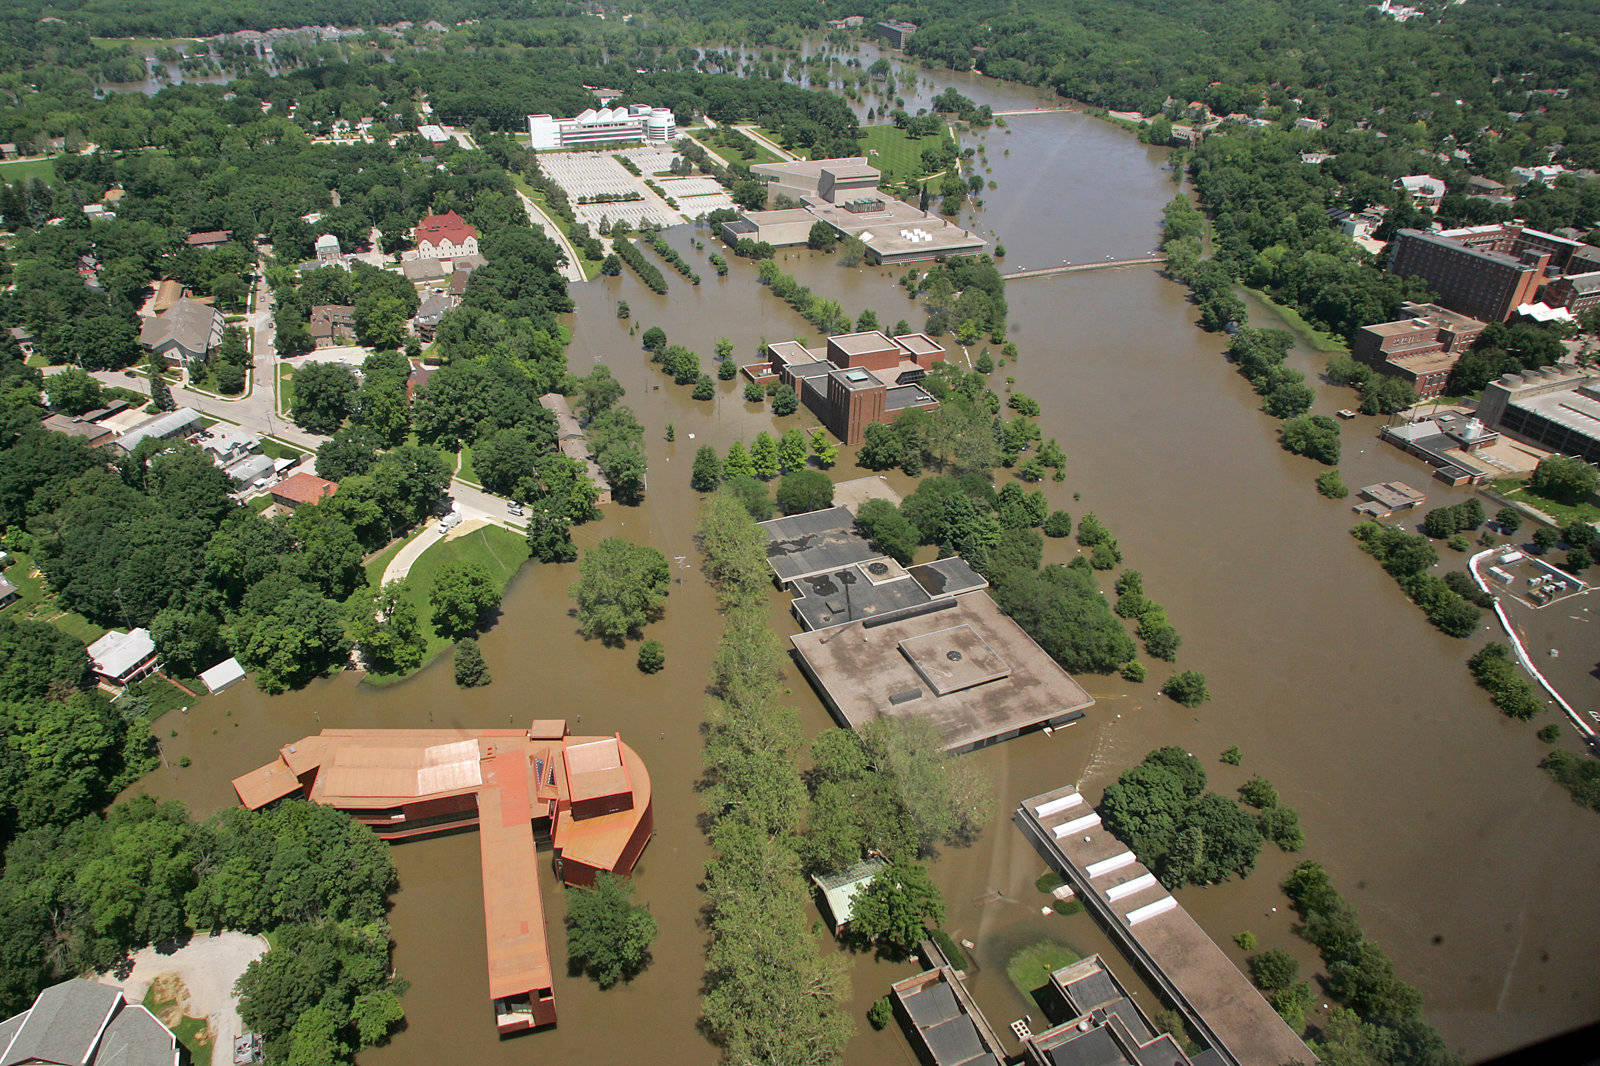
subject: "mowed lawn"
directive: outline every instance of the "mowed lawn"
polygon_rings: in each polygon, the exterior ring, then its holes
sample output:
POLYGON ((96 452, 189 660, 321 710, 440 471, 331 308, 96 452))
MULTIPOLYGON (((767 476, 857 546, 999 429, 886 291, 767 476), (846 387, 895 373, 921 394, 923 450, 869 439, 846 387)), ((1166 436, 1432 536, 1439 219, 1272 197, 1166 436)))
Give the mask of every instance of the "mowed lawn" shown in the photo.
MULTIPOLYGON (((429 595, 438 571, 449 565, 472 563, 481 566, 503 591, 530 556, 525 537, 499 526, 487 525, 455 538, 438 542, 425 551, 413 565, 407 577, 408 599, 415 607, 428 643, 423 661, 425 665, 441 652, 447 650, 452 642, 434 632, 429 595)), ((367 682, 381 686, 403 679, 404 674, 370 674, 367 682)), ((371 569, 393 557, 387 551, 370 563, 368 573, 372 580, 381 580, 381 568, 373 578, 371 569)))
POLYGON ((36 178, 51 184, 57 179, 52 159, 31 159, 0 163, 0 180, 9 184, 36 178))
POLYGON ((951 136, 944 129, 936 136, 913 138, 907 132, 892 125, 875 125, 861 128, 860 152, 867 157, 869 163, 882 171, 884 180, 890 183, 899 183, 913 180, 922 175, 921 154, 924 148, 937 143, 937 138, 951 136))
POLYGON ((12 561, 5 571, 5 577, 19 589, 20 600, 0 612, 0 618, 15 620, 26 619, 48 623, 88 646, 107 632, 106 627, 95 624, 83 616, 60 608, 56 603, 42 576, 33 576, 34 563, 30 555, 12 552, 12 561))

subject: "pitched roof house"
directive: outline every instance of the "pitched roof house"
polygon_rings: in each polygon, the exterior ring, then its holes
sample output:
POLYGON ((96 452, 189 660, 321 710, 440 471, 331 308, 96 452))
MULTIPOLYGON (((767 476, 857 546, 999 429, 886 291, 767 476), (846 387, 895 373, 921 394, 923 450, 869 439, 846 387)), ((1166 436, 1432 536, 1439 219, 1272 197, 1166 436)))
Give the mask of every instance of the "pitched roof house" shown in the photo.
POLYGON ((314 504, 336 493, 338 487, 336 483, 301 470, 272 488, 271 494, 276 503, 291 511, 304 504, 314 504))
POLYGON ((224 318, 212 307, 196 300, 185 297, 177 300, 164 313, 145 319, 141 327, 141 342, 163 357, 169 365, 187 364, 203 358, 221 342, 224 329, 224 318))
POLYGON ((417 224, 415 231, 418 246, 417 250, 419 258, 453 258, 459 256, 478 254, 478 231, 453 210, 443 214, 426 216, 417 224))
POLYGON ((0 1024, 0 1064, 66 1064, 88 1066, 177 1066, 179 1054, 175 1035, 143 1006, 129 1004, 120 989, 88 980, 72 979, 43 990, 28 1009, 0 1024))

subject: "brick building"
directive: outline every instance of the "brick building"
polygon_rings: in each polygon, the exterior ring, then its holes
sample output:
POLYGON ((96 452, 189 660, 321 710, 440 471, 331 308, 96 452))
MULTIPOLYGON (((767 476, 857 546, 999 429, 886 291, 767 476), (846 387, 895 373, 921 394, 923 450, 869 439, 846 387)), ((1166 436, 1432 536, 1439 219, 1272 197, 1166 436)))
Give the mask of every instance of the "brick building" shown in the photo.
POLYGON ((618 737, 574 737, 563 719, 533 721, 526 729, 379 729, 327 730, 283 747, 275 760, 232 782, 243 806, 253 810, 292 795, 344 811, 388 841, 475 828, 479 830, 489 985, 497 1029, 502 1035, 555 1024, 554 984, 537 873, 539 844, 549 843, 555 875, 566 885, 592 885, 600 872, 630 875, 654 831, 650 776, 638 755, 618 737))
POLYGON ((1434 232, 1403 230, 1396 234, 1389 264, 1390 273, 1423 277, 1434 289, 1442 306, 1487 322, 1508 320, 1521 305, 1534 303, 1548 286, 1545 302, 1574 309, 1564 301, 1571 298, 1572 288, 1557 284, 1564 279, 1600 271, 1600 249, 1566 237, 1533 229, 1517 221, 1434 232))
POLYGON ((1580 274, 1567 275, 1551 282, 1545 291, 1544 302, 1555 307, 1563 307, 1576 316, 1600 306, 1600 271, 1580 274))
POLYGON ((1409 303, 1402 306, 1404 317, 1399 320, 1362 327, 1355 337, 1352 352, 1356 359, 1382 373, 1401 378, 1411 383, 1420 398, 1426 399, 1441 395, 1454 365, 1476 340, 1487 323, 1432 304, 1409 303))
POLYGON ((793 340, 767 346, 768 361, 743 367, 750 379, 763 382, 774 378, 795 389, 799 398, 837 438, 848 445, 861 444, 868 424, 892 422, 903 411, 915 408, 933 409, 939 402, 919 384, 931 365, 945 361, 946 350, 926 334, 914 333, 892 338, 877 330, 829 337, 824 348, 810 349, 793 340))

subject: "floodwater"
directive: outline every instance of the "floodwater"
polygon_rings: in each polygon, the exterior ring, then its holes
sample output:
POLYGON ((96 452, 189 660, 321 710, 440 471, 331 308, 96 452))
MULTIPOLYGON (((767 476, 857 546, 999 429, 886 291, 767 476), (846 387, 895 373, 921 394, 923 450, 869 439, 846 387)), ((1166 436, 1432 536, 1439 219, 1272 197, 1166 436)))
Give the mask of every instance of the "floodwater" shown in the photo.
MULTIPOLYGON (((949 902, 948 931, 977 945, 973 990, 999 1030, 1034 1008, 1008 985, 1003 966, 1014 949, 1047 938, 1119 959, 1087 917, 1044 916, 1033 882, 1044 867, 1008 819, 1020 799, 1070 781, 1094 794, 1153 747, 1174 743, 1200 755, 1220 792, 1259 772, 1301 813, 1309 857, 1323 863, 1452 1044, 1477 1059, 1600 1017, 1593 961, 1600 952, 1600 823, 1540 773, 1533 726, 1506 721, 1471 683, 1463 662, 1475 643, 1441 636, 1349 537, 1350 505, 1315 494, 1316 465, 1282 452, 1247 383, 1221 358, 1222 340, 1197 330, 1182 289, 1141 267, 1014 282, 1008 294, 1020 362, 1001 371, 1043 404, 1045 434, 1057 436, 1071 459, 1065 483, 1045 483, 1053 506, 1099 515, 1185 637, 1175 668, 1204 670, 1215 699, 1192 712, 1153 695, 1169 668, 1157 663, 1148 684, 1081 678, 1099 702, 1082 724, 970 755, 994 780, 995 817, 975 847, 946 851, 933 866, 949 902), (1216 754, 1239 744, 1243 766, 1222 766, 1216 754)), ((728 335, 748 362, 761 341, 817 334, 755 281, 754 265, 734 259, 730 276, 693 287, 669 272, 670 293, 657 298, 628 275, 579 287, 572 370, 610 364, 647 429, 651 492, 640 508, 615 507, 575 535, 581 549, 612 533, 650 543, 677 561, 665 618, 646 633, 666 645, 667 669, 650 678, 635 671, 634 653, 581 640, 568 610, 574 566, 530 566, 518 577, 482 647, 496 682, 470 694, 454 688, 446 660, 405 684, 376 692, 345 675, 272 699, 242 685, 159 727, 170 768, 149 775, 140 788, 187 801, 201 814, 232 802, 228 779, 269 759, 278 746, 323 727, 492 725, 565 715, 579 732, 620 732, 648 763, 655 788, 656 834, 637 870, 638 893, 660 923, 653 965, 633 984, 601 993, 583 978, 558 978, 558 1028, 501 1043, 494 1035, 484 973, 477 841, 469 834, 397 845, 396 967, 409 981, 407 1030, 361 1058, 369 1066, 578 1058, 597 1063, 635 1061, 642 1045, 660 1062, 713 1063, 718 1055, 696 1028, 704 933, 698 922, 705 846, 696 825, 702 691, 718 627, 691 541, 697 501, 687 481, 695 449, 811 422, 804 412, 781 421, 741 399, 738 382, 721 382, 714 402, 695 402, 648 363, 632 330, 658 324, 710 364, 715 338, 728 335), (632 321, 615 318, 617 299, 631 303, 632 321)), ((1141 255, 1154 244, 1160 207, 1174 192, 1162 155, 1081 114, 1018 117, 982 136, 995 189, 977 223, 1009 246, 1008 267, 1141 255)), ((1270 850, 1249 879, 1179 893, 1191 913, 1237 959, 1230 937, 1243 929, 1315 966, 1275 886, 1295 859, 1270 850)), ((916 316, 889 269, 842 269, 829 257, 790 251, 781 265, 854 313, 871 306, 885 323, 916 316)), ((1344 426, 1347 484, 1404 479, 1441 500, 1464 498, 1376 439, 1377 420, 1362 418, 1344 426)), ((903 1036, 866 1027, 864 1010, 909 968, 861 957, 853 969, 858 1034, 847 1049, 848 1063, 913 1062, 903 1036)), ((809 736, 832 726, 809 686, 792 670, 789 684, 809 736)), ((542 880, 553 959, 564 958, 562 890, 542 880)), ((957 77, 967 95, 1004 105, 1030 92, 957 77)), ((671 238, 681 252, 703 262, 705 234, 682 227, 671 238)), ((1347 406, 1350 393, 1322 387, 1318 411, 1347 406)), ((786 636, 794 627, 775 592, 771 621, 786 636)), ((1073 544, 1052 540, 1046 558, 1066 561, 1073 544)), ((1321 358, 1301 348, 1292 360, 1313 371, 1321 358)), ((836 476, 857 476, 847 454, 836 476)))

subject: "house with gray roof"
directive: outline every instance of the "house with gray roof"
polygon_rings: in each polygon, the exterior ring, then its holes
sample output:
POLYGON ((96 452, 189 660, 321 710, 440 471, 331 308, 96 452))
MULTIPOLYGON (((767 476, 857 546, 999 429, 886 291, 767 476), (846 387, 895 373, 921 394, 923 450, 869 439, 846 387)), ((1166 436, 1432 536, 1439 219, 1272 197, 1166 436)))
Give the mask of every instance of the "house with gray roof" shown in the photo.
POLYGON ((199 412, 191 408, 184 407, 157 415, 123 433, 114 443, 124 451, 131 454, 142 440, 149 438, 164 440, 184 435, 200 427, 202 420, 199 412))
POLYGON ((222 340, 224 325, 223 317, 211 306, 185 296, 174 302, 172 306, 160 314, 144 320, 141 330, 141 343, 163 357, 169 366, 186 365, 205 358, 222 340))
POLYGON ((0 1024, 0 1065, 45 1064, 52 1066, 177 1066, 180 1057, 175 1035, 143 1006, 129 1004, 119 989, 88 980, 72 979, 43 990, 27 1010, 0 1024))
POLYGON ((0 574, 0 610, 21 598, 20 597, 20 590, 10 581, 0 574))

